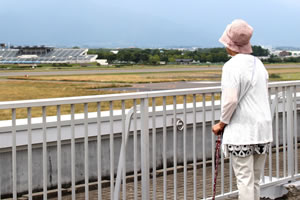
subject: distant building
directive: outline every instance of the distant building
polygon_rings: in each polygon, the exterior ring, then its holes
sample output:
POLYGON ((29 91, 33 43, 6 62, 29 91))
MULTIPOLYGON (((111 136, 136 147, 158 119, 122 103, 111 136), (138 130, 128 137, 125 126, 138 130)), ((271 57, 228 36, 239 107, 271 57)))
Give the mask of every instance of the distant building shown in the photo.
POLYGON ((178 64, 189 64, 194 60, 192 59, 177 59, 174 61, 178 64))
POLYGON ((270 58, 270 56, 256 56, 261 60, 266 60, 270 58))
POLYGON ((291 56, 294 57, 300 57, 300 51, 289 51, 291 52, 291 56))
POLYGON ((110 52, 114 54, 118 54, 119 51, 117 50, 111 50, 110 52))
POLYGON ((0 50, 0 64, 33 64, 50 63, 48 64, 55 63, 88 63, 96 61, 97 55, 87 55, 88 49, 76 49, 58 48, 42 46, 12 46, 9 48, 4 48, 0 50))
POLYGON ((300 57, 300 51, 298 50, 271 50, 270 53, 272 55, 282 57, 300 57))
POLYGON ((284 57, 292 55, 291 54, 291 52, 285 51, 281 51, 279 54, 279 56, 284 57))
POLYGON ((193 64, 200 64, 200 63, 199 59, 198 61, 194 60, 190 63, 193 64))
POLYGON ((279 55, 281 51, 279 50, 270 50, 270 54, 275 56, 279 56, 279 55))
POLYGON ((97 59, 96 61, 99 65, 106 66, 108 65, 107 59, 97 59))

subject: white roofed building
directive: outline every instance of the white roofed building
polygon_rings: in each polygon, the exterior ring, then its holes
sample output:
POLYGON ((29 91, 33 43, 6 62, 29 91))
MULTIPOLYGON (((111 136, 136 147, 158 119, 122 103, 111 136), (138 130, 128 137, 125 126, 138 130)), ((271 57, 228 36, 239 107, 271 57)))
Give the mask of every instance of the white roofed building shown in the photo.
POLYGON ((5 49, 0 49, 0 64, 29 64, 52 63, 88 63, 96 61, 97 55, 87 55, 88 49, 82 48, 76 49, 62 48, 58 48, 42 46, 16 46, 18 47, 13 47, 5 49))

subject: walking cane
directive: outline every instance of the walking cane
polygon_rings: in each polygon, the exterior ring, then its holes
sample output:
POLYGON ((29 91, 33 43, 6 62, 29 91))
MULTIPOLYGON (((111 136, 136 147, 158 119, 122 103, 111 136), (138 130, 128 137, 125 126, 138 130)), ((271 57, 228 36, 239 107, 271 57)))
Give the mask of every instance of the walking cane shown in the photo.
POLYGON ((215 200, 216 192, 217 177, 218 173, 219 158, 221 143, 223 131, 219 133, 217 138, 215 150, 215 175, 214 180, 213 191, 213 195, 212 200, 215 200))

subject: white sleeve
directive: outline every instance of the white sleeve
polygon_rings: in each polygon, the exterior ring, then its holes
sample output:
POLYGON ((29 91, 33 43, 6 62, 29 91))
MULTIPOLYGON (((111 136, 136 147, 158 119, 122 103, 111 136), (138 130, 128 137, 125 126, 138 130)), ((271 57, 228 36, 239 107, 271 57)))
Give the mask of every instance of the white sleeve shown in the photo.
POLYGON ((229 68, 224 66, 222 74, 222 80, 221 82, 222 86, 221 107, 221 115, 220 119, 223 123, 228 124, 237 106, 239 97, 240 85, 240 73, 237 69, 233 70, 229 68))
POLYGON ((269 79, 269 75, 267 70, 265 70, 266 74, 266 80, 267 90, 269 86, 268 85, 269 79))
POLYGON ((236 88, 224 88, 226 89, 222 90, 221 112, 221 116, 220 121, 221 121, 226 124, 229 124, 231 118, 237 106, 238 102, 238 92, 236 88))

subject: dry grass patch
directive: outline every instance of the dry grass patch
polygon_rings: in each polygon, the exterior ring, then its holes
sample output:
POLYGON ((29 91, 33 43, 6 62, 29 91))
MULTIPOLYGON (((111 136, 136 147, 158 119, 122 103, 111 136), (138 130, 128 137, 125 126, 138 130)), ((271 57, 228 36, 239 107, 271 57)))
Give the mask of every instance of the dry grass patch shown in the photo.
POLYGON ((300 80, 300 68, 280 68, 278 69, 268 69, 269 77, 271 81, 285 81, 300 80))
MULTIPOLYGON (((55 98, 64 97, 94 95, 107 94, 113 92, 100 92, 92 90, 88 90, 87 88, 96 87, 103 87, 103 84, 75 83, 69 83, 38 81, 2 81, 0 87, 0 101, 10 101, 30 99, 55 98)), ((11 119, 11 110, 0 110, 0 120, 4 120, 11 119)), ((46 110, 47 116, 55 116, 57 113, 57 106, 49 106, 46 110)), ((41 106, 36 108, 32 108, 32 117, 42 117, 42 110, 41 106)), ((17 118, 26 118, 27 114, 27 108, 23 108, 21 109, 17 109, 17 118)), ((61 114, 70 114, 71 110, 71 105, 61 105, 61 114)), ((97 112, 97 103, 88 103, 88 112, 97 112)), ((75 104, 75 113, 84 113, 84 104, 75 104)), ((113 109, 122 109, 122 101, 113 101, 113 109)), ((109 102, 101 102, 101 111, 105 111, 109 110, 109 102)), ((131 108, 134 104, 133 99, 124 101, 126 109, 131 108)), ((163 105, 163 97, 155 98, 155 103, 157 107, 163 105)), ((193 95, 186 95, 186 103, 193 103, 193 95)), ((176 100, 176 104, 182 104, 184 100, 183 96, 178 96, 176 100)), ((201 102, 204 97, 200 94, 195 96, 196 102, 201 102)), ((173 104, 173 97, 166 97, 166 104, 173 104)), ((209 95, 205 95, 206 100, 210 100, 211 96, 209 95)), ((215 94, 215 100, 220 98, 219 94, 215 94)), ((152 100, 150 97, 149 102, 149 106, 152 106, 152 100)), ((137 104, 140 104, 139 100, 137 100, 137 104)))
MULTIPOLYGON (((64 97, 95 95, 118 93, 120 92, 102 91, 97 91, 92 89, 120 87, 124 86, 127 87, 131 86, 125 83, 139 83, 162 82, 182 81, 209 80, 220 80, 221 76, 221 70, 217 71, 185 72, 144 73, 110 74, 58 76, 36 76, 28 77, 27 80, 21 80, 25 77, 13 77, 19 80, 2 80, 0 83, 0 101, 10 101, 32 99, 55 98, 64 97)), ((269 74, 278 74, 279 78, 270 79, 275 81, 288 80, 300 80, 300 68, 282 68, 280 69, 268 69, 269 74)), ((7 119, 11 119, 11 110, 0 110, 0 120, 7 119)), ((27 109, 17 109, 17 118, 25 118, 27 115, 27 109)), ((32 113, 33 117, 38 117, 42 115, 42 111, 41 108, 33 108, 32 113)), ((52 107, 47 107, 47 116, 56 115, 56 107, 50 106, 52 107)), ((70 105, 63 106, 61 108, 61 114, 70 114, 70 105)), ((95 112, 97 108, 96 103, 89 103, 89 112, 95 112)), ((83 105, 81 104, 75 106, 75 113, 83 113, 83 105)), ((101 105, 101 110, 109 110, 109 102, 103 102, 101 105)), ((121 101, 117 101, 113 103, 114 109, 121 109, 121 101)), ((126 108, 129 108, 133 106, 133 100, 125 101, 126 108)), ((163 105, 163 98, 156 98, 156 105, 163 105)), ((173 104, 173 97, 166 97, 166 104, 173 104)), ((193 96, 188 94, 186 102, 190 103, 193 102, 193 96)), ((196 95, 196 102, 202 102, 202 95, 196 95)), ((183 97, 177 97, 177 104, 183 103, 183 97)), ((205 100, 210 100, 211 96, 207 95, 205 100)), ((152 104, 152 99, 149 100, 150 107, 152 104)), ((219 95, 214 98, 219 100, 219 95)))
POLYGON ((282 74, 274 73, 272 74, 270 74, 270 80, 275 81, 285 81, 300 80, 300 73, 286 73, 282 74))
MULTIPOLYGON (((76 83, 52 82, 28 81, 0 81, 0 101, 8 101, 27 100, 34 99, 57 98, 61 97, 84 96, 93 95, 110 94, 115 92, 102 91, 90 90, 90 88, 96 88, 103 87, 103 84, 76 83)), ((0 110, 0 119, 9 119, 11 116, 11 110, 0 110)), ((17 118, 24 117, 26 116, 26 109, 17 109, 17 118)), ((32 112, 34 117, 41 116, 41 108, 34 108, 32 112)), ((56 112, 54 108, 49 107, 47 110, 49 113, 49 115, 55 115, 56 112)), ((69 106, 62 106, 62 113, 66 113, 70 111, 69 106)), ((76 108, 78 112, 83 109, 79 108, 76 108)))
MULTIPOLYGON (((190 71, 182 72, 165 72, 143 73, 130 73, 108 74, 84 75, 78 75, 56 76, 32 76, 27 78, 21 77, 10 77, 9 79, 29 80, 44 81, 53 81, 76 82, 84 82, 107 83, 131 84, 138 83, 157 83, 162 82, 185 81, 189 81, 212 80, 220 80, 221 76, 221 68, 217 71, 202 71, 188 72, 190 71)), ((300 73, 300 68, 281 68, 277 69, 268 69, 269 74, 291 74, 300 73)), ((122 85, 112 86, 113 87, 122 87, 122 85)), ((290 80, 296 80, 294 78, 290 80)))
POLYGON ((105 92, 101 91, 101 92, 93 90, 89 90, 87 89, 106 87, 115 87, 120 85, 95 84, 83 83, 54 82, 50 82, 46 81, 41 82, 39 81, 0 81, 0 101, 8 101, 23 100, 36 99, 53 98, 64 97, 79 96, 96 95, 112 93, 113 92, 105 92))
POLYGON ((275 73, 279 74, 288 73, 298 73, 296 72, 300 73, 300 68, 280 68, 276 69, 268 69, 266 70, 270 73, 268 74, 275 73))
POLYGON ((63 81, 86 82, 90 82, 113 83, 141 83, 160 82, 183 81, 207 80, 213 80, 220 79, 221 75, 221 71, 217 72, 212 72, 207 71, 203 72, 172 72, 164 73, 136 73, 122 74, 124 73, 117 74, 113 74, 81 75, 57 76, 34 76, 26 78, 22 77, 12 77, 9 79, 32 80, 36 80, 59 81, 63 81))
MULTIPOLYGON (((183 96, 178 96, 176 99, 177 109, 179 104, 183 104, 184 102, 189 103, 193 103, 194 98, 193 95, 186 95, 186 101, 183 96)), ((11 110, 1 110, 0 120, 10 120, 12 115, 11 110)), ((16 110, 17 119, 27 118, 27 108, 21 108, 16 110)), ((57 106, 50 106, 46 108, 46 116, 57 116, 57 106)), ((33 107, 31 112, 33 117, 42 117, 42 107, 33 107)), ((61 105, 61 115, 69 115, 71 112, 71 105, 61 105)), ((113 101, 113 110, 122 110, 122 101, 113 101)), ((97 112, 97 103, 88 103, 88 112, 97 112)), ((75 104, 75 113, 84 113, 84 104, 75 104)), ((124 100, 125 109, 131 109, 134 105, 134 100, 124 100)), ((110 106, 110 102, 101 102, 101 111, 109 111, 110 106)), ((163 106, 164 98, 162 97, 156 97, 155 100, 155 106, 163 106)), ((166 105, 173 105, 173 97, 171 96, 169 97, 165 97, 166 105)), ((195 102, 203 102, 203 95, 195 95, 195 102)), ((211 101, 211 95, 206 95, 205 97, 206 101, 211 101)), ((151 107, 153 103, 152 97, 149 100, 149 107, 151 107)), ((221 95, 217 94, 215 96, 215 100, 219 100, 221 95)), ((139 105, 141 100, 137 99, 135 104, 139 105)))

